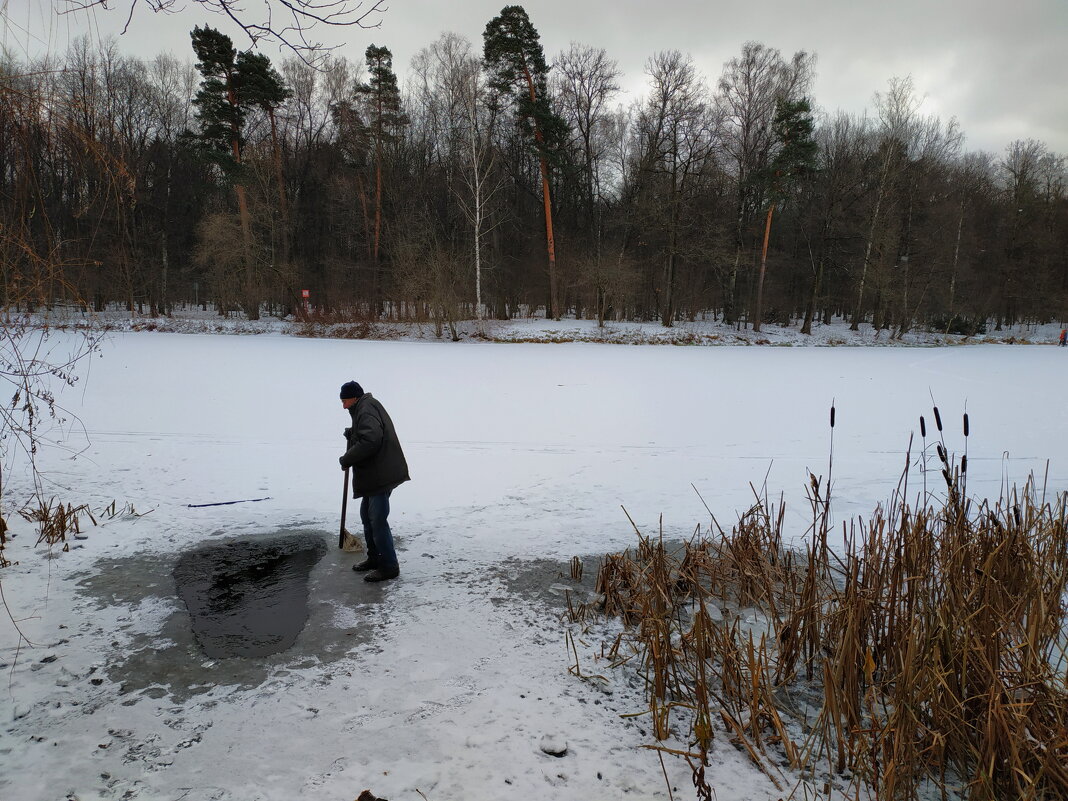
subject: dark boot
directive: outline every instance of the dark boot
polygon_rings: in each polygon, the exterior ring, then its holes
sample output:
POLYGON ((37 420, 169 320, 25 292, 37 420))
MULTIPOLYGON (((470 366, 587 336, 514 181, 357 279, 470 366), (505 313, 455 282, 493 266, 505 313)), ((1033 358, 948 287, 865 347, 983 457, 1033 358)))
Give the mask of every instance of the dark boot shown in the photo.
POLYGON ((377 564, 375 560, 371 558, 368 558, 363 561, 352 566, 352 569, 357 572, 364 572, 372 570, 376 568, 377 564))
POLYGON ((389 568, 377 568, 373 569, 364 576, 364 580, 368 582, 380 582, 390 580, 399 576, 399 567, 395 566, 389 568))

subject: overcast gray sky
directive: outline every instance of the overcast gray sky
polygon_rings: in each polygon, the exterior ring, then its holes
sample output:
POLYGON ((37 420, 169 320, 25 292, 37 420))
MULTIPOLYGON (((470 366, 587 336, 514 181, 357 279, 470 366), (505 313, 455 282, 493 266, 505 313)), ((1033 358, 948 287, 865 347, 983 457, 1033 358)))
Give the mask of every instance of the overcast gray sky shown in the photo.
MULTIPOLYGON (((712 85, 746 40, 757 40, 789 56, 799 49, 817 54, 817 76, 813 93, 817 105, 826 110, 864 111, 892 77, 911 75, 918 93, 925 97, 923 112, 958 118, 966 136, 965 149, 1002 153, 1011 140, 1033 138, 1046 142, 1052 150, 1068 155, 1068 0, 772 0, 731 4, 683 0, 528 0, 522 4, 539 32, 549 60, 572 41, 604 48, 624 72, 622 83, 629 97, 643 92, 645 62, 657 51, 674 48, 691 55, 712 85)), ((328 44, 341 44, 344 55, 358 61, 370 42, 392 49, 395 69, 403 80, 412 55, 447 30, 467 36, 480 50, 483 27, 506 3, 502 0, 389 0, 379 29, 319 28, 314 36, 328 44)), ((0 0, 2 43, 15 55, 64 50, 71 40, 87 32, 97 38, 118 32, 126 21, 130 0, 110 0, 111 9, 57 15, 65 0, 0 0)), ((119 39, 121 52, 148 58, 166 50, 191 59, 189 32, 194 25, 209 24, 230 34, 239 48, 247 44, 224 18, 208 14, 191 0, 185 0, 180 14, 152 14, 141 0, 127 33, 119 39)), ((264 0, 243 0, 247 12, 258 12, 264 0)), ((280 55, 272 45, 262 50, 274 60, 280 55)))

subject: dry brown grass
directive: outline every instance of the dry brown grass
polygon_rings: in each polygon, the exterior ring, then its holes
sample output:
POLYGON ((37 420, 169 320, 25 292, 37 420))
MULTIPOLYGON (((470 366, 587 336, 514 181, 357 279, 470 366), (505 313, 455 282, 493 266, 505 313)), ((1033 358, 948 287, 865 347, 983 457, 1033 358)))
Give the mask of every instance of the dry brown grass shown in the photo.
POLYGON ((703 773, 717 735, 745 752, 783 793, 809 798, 844 792, 848 797, 911 801, 926 797, 982 799, 1068 799, 1068 612, 1068 535, 1063 494, 1050 504, 1032 481, 993 503, 966 500, 967 461, 953 465, 940 439, 936 448, 943 492, 913 509, 902 499, 843 530, 844 548, 827 548, 829 501, 812 478, 813 527, 805 553, 784 549, 782 505, 775 514, 765 498, 746 513, 730 531, 696 536, 674 553, 660 539, 640 536, 636 550, 605 556, 597 581, 604 614, 620 617, 628 628, 603 655, 617 665, 638 663, 646 681, 649 717, 659 750, 689 760, 700 798, 712 797, 703 773), (689 743, 687 750, 667 746, 669 736, 689 743))
POLYGON ((47 501, 40 500, 37 506, 20 510, 20 515, 29 522, 38 523, 38 545, 44 543, 50 546, 62 543, 64 551, 69 550, 68 537, 81 532, 80 516, 87 516, 96 526, 96 520, 85 503, 76 507, 70 504, 57 503, 55 497, 47 501))

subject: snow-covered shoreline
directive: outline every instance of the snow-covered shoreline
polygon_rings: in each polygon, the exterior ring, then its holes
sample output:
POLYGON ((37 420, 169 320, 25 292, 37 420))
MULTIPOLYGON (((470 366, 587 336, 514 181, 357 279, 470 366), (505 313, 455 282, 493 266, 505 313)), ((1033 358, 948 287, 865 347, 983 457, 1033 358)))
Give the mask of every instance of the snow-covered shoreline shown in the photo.
POLYGON ((70 308, 56 310, 47 317, 50 324, 65 327, 102 326, 113 332, 144 331, 196 334, 275 334, 307 337, 396 341, 438 341, 517 343, 549 343, 582 342, 631 345, 729 346, 735 345, 811 347, 942 346, 985 344, 1057 344, 1062 323, 1016 324, 997 331, 993 322, 988 322, 985 332, 972 335, 953 334, 916 327, 899 335, 892 329, 878 330, 865 321, 853 332, 847 320, 837 319, 827 324, 814 322, 811 334, 801 334, 800 323, 789 326, 767 323, 756 333, 749 326, 728 324, 718 320, 681 321, 668 328, 658 322, 608 321, 600 327, 595 320, 568 318, 554 321, 537 315, 506 320, 465 320, 454 322, 455 341, 448 327, 426 322, 377 321, 373 322, 301 322, 291 317, 283 319, 267 316, 252 322, 240 314, 221 315, 213 311, 194 308, 176 310, 172 316, 162 317, 111 310, 90 316, 70 308))

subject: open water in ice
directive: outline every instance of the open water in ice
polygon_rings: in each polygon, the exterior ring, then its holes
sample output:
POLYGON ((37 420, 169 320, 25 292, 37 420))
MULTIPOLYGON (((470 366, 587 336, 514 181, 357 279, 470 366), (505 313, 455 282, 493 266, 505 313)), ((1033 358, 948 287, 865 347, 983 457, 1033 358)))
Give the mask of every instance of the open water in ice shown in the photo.
POLYGON ((183 554, 174 568, 175 585, 189 612, 194 636, 206 656, 217 658, 264 656, 285 651, 293 645, 308 619, 309 580, 312 569, 327 551, 322 538, 310 534, 269 539, 247 539, 209 544, 183 554))

